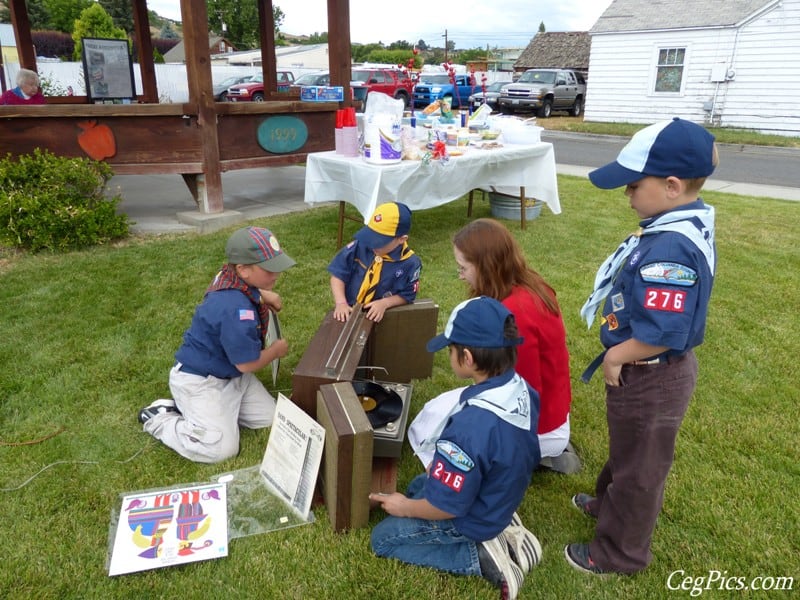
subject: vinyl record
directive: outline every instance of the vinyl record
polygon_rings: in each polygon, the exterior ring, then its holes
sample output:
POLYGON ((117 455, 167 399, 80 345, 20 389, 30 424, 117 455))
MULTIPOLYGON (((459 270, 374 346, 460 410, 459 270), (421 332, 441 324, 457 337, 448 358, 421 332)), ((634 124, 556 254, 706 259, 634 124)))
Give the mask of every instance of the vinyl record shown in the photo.
POLYGON ((403 405, 402 400, 396 392, 371 381, 353 381, 352 384, 355 391, 373 429, 381 428, 388 423, 401 417, 403 405))

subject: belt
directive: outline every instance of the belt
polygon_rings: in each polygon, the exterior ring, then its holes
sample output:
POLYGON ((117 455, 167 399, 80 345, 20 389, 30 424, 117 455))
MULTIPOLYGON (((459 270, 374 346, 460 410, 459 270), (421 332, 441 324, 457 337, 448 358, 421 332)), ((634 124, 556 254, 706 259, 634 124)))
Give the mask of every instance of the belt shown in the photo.
MULTIPOLYGON (((675 363, 685 358, 687 354, 676 355, 662 356, 647 360, 639 360, 626 363, 624 365, 641 366, 650 366, 665 363, 675 363)), ((604 351, 596 357, 583 373, 581 379, 584 383, 588 383, 594 373, 599 367, 602 364, 606 351, 604 351)))

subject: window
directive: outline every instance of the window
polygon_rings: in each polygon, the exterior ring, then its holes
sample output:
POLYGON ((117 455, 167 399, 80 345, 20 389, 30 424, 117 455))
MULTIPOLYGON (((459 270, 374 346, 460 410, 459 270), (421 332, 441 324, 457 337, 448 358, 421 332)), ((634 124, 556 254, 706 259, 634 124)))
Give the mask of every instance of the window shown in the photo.
POLYGON ((658 54, 658 61, 656 73, 655 92, 668 92, 677 93, 681 91, 682 79, 686 49, 684 48, 661 48, 658 54))

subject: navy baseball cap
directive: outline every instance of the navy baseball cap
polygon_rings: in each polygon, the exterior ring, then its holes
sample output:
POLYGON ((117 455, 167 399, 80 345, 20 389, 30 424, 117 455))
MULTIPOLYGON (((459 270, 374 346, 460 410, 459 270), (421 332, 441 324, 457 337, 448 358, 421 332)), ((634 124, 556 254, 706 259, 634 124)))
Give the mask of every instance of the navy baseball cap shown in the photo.
POLYGON ((406 205, 394 202, 388 202, 378 206, 372 214, 367 224, 354 234, 355 239, 369 248, 373 249, 385 246, 397 237, 408 234, 411 226, 411 211, 406 205))
POLYGON ((619 154, 615 162, 606 165, 589 173, 589 178, 594 185, 603 189, 612 189, 633 183, 647 176, 664 177, 673 176, 682 179, 705 178, 714 172, 713 153, 714 136, 701 126, 689 121, 676 117, 671 120, 657 122, 637 132, 619 154))
POLYGON ((505 306, 495 299, 485 296, 479 296, 460 303, 451 313, 444 332, 431 339, 426 345, 428 352, 435 352, 444 348, 453 342, 464 346, 488 348, 499 348, 518 345, 523 342, 522 338, 505 338, 504 333, 506 318, 512 314, 505 306))

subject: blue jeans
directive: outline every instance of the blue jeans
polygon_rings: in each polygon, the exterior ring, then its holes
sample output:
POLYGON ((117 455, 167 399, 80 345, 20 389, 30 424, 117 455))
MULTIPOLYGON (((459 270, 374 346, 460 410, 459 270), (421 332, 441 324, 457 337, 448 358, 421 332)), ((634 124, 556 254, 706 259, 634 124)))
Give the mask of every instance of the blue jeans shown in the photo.
MULTIPOLYGON (((477 544, 457 531, 450 520, 430 520, 389 516, 375 526, 371 535, 371 546, 377 556, 397 559, 407 563, 462 575, 481 575, 477 544)), ((427 474, 420 474, 409 485, 406 493, 407 497, 417 499, 423 497, 423 490, 427 474)))

